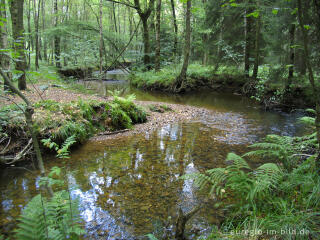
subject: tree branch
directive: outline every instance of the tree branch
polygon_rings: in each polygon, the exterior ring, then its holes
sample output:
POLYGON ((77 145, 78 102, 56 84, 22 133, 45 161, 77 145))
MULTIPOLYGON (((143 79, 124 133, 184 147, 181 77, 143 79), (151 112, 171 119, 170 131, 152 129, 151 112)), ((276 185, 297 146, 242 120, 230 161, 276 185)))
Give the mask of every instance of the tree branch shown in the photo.
POLYGON ((106 1, 115 3, 124 5, 131 8, 138 10, 138 8, 136 6, 123 2, 112 0, 106 0, 106 1))

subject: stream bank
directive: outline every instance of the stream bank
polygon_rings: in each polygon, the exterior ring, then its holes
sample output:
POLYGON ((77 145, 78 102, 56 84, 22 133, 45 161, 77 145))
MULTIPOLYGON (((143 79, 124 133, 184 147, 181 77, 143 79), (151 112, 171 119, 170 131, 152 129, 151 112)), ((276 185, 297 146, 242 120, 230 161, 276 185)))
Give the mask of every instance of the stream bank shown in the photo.
MULTIPOLYGON (((52 148, 59 152, 70 137, 74 137, 75 144, 83 144, 87 139, 98 141, 109 139, 122 136, 128 136, 134 134, 150 132, 163 125, 175 122, 190 120, 209 113, 205 109, 183 105, 169 104, 154 102, 135 101, 120 97, 108 97, 94 96, 76 93, 54 87, 49 87, 43 91, 38 85, 24 93, 32 102, 35 108, 33 119, 38 132, 39 140, 44 144, 41 144, 42 150, 46 152, 52 152, 52 148)), ((9 96, 10 100, 1 100, 2 107, 0 113, 2 141, 0 145, 0 153, 2 151, 1 164, 15 164, 31 157, 31 151, 27 152, 23 152, 23 156, 17 158, 16 153, 21 153, 28 142, 30 137, 24 120, 22 111, 15 105, 9 105, 10 102, 21 103, 21 100, 16 96, 9 96)))
MULTIPOLYGON (((182 85, 179 93, 182 94, 189 92, 195 92, 200 90, 209 89, 216 92, 223 93, 231 93, 248 97, 257 101, 266 109, 278 109, 286 111, 290 111, 294 109, 300 109, 311 108, 315 105, 312 88, 308 82, 303 82, 303 79, 296 78, 291 85, 287 88, 285 86, 286 81, 276 82, 272 80, 267 80, 263 78, 257 79, 247 78, 242 74, 237 72, 231 73, 215 72, 212 67, 204 66, 196 64, 191 64, 188 69, 186 81, 182 85)), ((167 67, 158 72, 153 71, 144 72, 134 71, 129 75, 130 82, 133 86, 143 90, 154 91, 158 91, 170 93, 174 93, 174 83, 179 72, 173 68, 167 67)))

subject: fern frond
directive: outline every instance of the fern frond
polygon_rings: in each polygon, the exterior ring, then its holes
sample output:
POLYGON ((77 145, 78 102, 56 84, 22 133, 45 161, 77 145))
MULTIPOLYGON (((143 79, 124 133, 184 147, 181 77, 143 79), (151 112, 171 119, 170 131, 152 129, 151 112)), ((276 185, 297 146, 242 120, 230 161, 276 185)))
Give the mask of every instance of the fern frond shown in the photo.
POLYGON ((299 120, 300 124, 301 123, 307 124, 305 125, 315 126, 315 119, 314 117, 310 117, 304 116, 306 117, 301 117, 299 120))
POLYGON ((227 156, 226 161, 231 161, 232 163, 233 164, 228 167, 231 168, 235 168, 240 169, 244 168, 245 169, 251 169, 247 162, 240 156, 234 153, 229 153, 227 156))

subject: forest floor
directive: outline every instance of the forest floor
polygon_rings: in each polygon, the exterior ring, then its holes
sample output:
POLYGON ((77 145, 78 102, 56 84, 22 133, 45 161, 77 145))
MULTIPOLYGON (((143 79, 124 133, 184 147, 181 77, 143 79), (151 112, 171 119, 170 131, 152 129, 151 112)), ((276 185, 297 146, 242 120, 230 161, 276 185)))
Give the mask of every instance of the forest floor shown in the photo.
MULTIPOLYGON (((194 107, 186 105, 162 103, 161 102, 141 101, 134 101, 135 104, 142 107, 147 113, 147 122, 134 125, 132 129, 126 129, 125 131, 98 133, 89 140, 100 141, 112 138, 127 136, 134 134, 150 132, 161 126, 171 123, 182 121, 186 121, 197 118, 201 116, 209 113, 209 110, 202 108, 194 107)), ((45 90, 42 90, 40 86, 34 85, 27 90, 22 92, 31 102, 35 103, 42 100, 53 100, 60 103, 69 103, 73 101, 84 100, 108 101, 112 101, 113 97, 106 97, 95 95, 79 93, 69 90, 63 89, 56 87, 49 87, 45 90)), ((0 108, 13 103, 19 104, 23 101, 16 95, 10 95, 6 98, 0 98, 0 108)))

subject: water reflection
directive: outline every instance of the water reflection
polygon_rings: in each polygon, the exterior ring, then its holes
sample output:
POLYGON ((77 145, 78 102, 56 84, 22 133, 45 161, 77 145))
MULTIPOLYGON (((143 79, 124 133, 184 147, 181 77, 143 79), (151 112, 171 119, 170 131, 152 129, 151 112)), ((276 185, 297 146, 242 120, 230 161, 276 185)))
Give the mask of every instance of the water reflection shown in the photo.
MULTIPOLYGON (((54 166, 65 167, 69 184, 72 188, 72 197, 79 197, 81 204, 80 209, 82 218, 84 219, 87 232, 86 239, 139 239, 146 234, 154 231, 155 225, 165 225, 170 215, 175 216, 179 206, 186 211, 199 202, 203 197, 193 185, 192 180, 181 180, 179 177, 187 173, 202 172, 210 168, 224 166, 224 160, 228 152, 244 153, 248 144, 256 141, 267 133, 279 133, 289 134, 296 133, 297 128, 293 125, 295 116, 261 112, 247 105, 243 106, 237 101, 225 106, 209 106, 214 110, 211 115, 205 116, 192 122, 169 124, 149 134, 111 140, 104 142, 90 142, 73 152, 71 158, 67 160, 55 159, 48 159, 46 165, 48 169, 54 166)), ((0 206, 1 232, 6 233, 12 230, 16 223, 15 220, 25 205, 39 190, 37 172, 32 173, 17 169, 10 169, 1 172, 0 195, 0 206)), ((219 222, 213 209, 204 209, 192 221, 206 225, 219 222)), ((233 100, 225 98, 222 103, 233 100)), ((214 95, 210 95, 209 99, 215 99, 214 95)), ((183 99, 188 102, 188 95, 183 99)))

